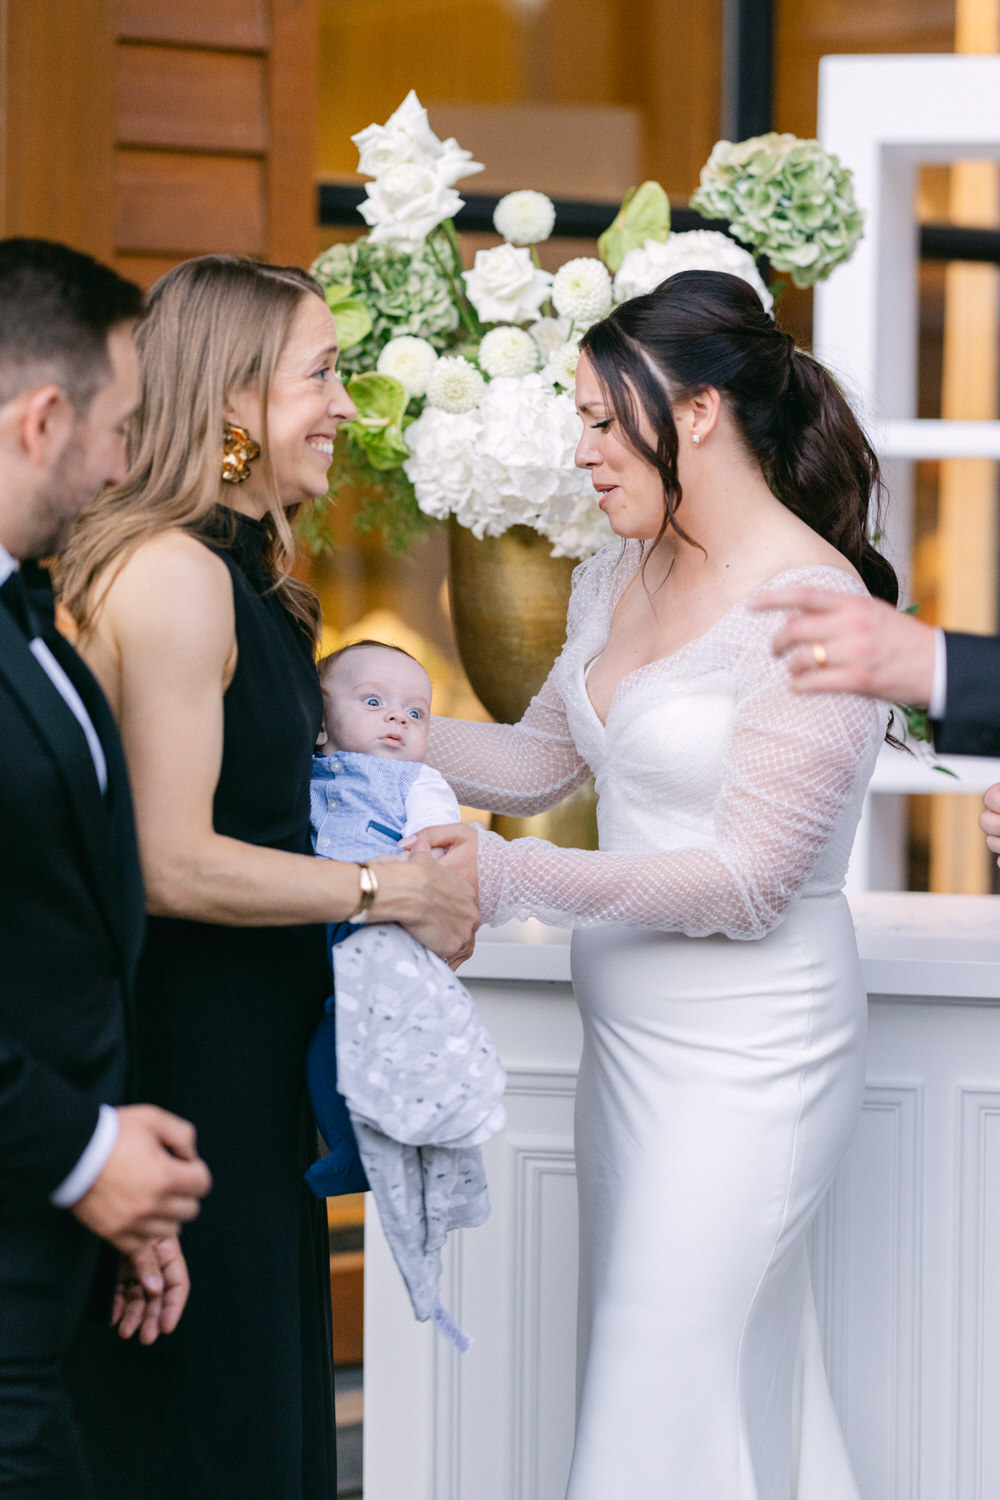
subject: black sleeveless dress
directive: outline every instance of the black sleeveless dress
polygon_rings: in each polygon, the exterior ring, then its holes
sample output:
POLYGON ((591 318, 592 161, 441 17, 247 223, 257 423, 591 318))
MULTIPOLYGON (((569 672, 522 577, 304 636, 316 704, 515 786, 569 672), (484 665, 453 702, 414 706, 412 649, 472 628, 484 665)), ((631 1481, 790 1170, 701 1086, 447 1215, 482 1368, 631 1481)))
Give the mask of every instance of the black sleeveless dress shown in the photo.
MULTIPOLYGON (((305 1188, 303 1173, 315 1155, 315 1132, 304 1090, 304 1053, 329 989, 323 927, 232 928, 170 919, 151 919, 137 985, 138 1099, 161 1105, 192 1121, 215 1183, 199 1217, 181 1235, 193 1285, 179 1329, 147 1350, 95 1327, 86 1331, 76 1352, 72 1379, 99 1500, 332 1500, 336 1493, 328 1255, 323 1205, 305 1188)), ((323 706, 309 641, 270 589, 259 559, 266 535, 261 524, 219 508, 202 537, 225 561, 233 580, 238 654, 235 674, 224 700, 224 753, 214 804, 215 831, 260 846, 309 854, 309 773, 323 706)))

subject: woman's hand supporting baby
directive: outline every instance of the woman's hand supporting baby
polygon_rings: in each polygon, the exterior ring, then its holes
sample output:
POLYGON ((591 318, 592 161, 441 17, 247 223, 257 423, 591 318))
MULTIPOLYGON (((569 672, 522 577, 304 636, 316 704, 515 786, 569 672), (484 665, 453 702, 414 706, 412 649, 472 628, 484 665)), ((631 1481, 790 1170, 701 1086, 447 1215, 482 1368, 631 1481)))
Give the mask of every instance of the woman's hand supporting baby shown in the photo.
MULTIPOLYGON (((445 959, 467 946, 479 923, 474 843, 471 859, 464 862, 453 861, 450 856, 438 860, 428 853, 414 852, 409 859, 379 861, 377 870, 378 892, 371 909, 370 921, 395 921, 408 930, 418 941, 445 959)), ((419 838, 435 845, 445 841, 434 836, 463 832, 463 824, 421 831, 419 838)))

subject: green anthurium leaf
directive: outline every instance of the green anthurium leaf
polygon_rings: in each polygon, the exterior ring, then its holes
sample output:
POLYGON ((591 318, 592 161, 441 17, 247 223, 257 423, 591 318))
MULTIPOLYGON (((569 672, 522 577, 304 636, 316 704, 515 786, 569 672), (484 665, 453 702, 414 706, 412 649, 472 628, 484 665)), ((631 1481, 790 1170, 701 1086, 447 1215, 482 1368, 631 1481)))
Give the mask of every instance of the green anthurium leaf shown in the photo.
POLYGON ((372 320, 368 307, 361 298, 349 296, 339 301, 330 308, 337 330, 339 348, 342 353, 365 339, 372 329, 372 320))
POLYGON ((324 287, 324 294, 327 305, 332 311, 339 304, 352 297, 354 288, 348 284, 330 284, 324 287))
POLYGON ((403 385, 393 377, 375 371, 353 377, 346 387, 358 410, 358 416, 343 429, 357 446, 361 448, 372 467, 381 470, 397 467, 410 455, 402 433, 402 425, 408 397, 403 385))
POLYGON ((670 233, 670 208, 667 194, 659 183, 649 180, 636 189, 629 190, 615 219, 598 239, 598 250, 603 261, 613 273, 619 269, 627 253, 650 239, 665 241, 670 233))

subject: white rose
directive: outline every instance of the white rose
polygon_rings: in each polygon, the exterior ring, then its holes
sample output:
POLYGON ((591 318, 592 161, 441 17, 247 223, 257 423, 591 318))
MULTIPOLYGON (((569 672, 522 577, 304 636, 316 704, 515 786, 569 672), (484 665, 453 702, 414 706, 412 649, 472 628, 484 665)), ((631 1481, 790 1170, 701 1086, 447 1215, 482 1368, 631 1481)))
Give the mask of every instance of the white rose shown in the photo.
POLYGON ((463 273, 468 296, 482 322, 522 323, 538 317, 541 306, 548 296, 552 280, 551 274, 535 267, 528 250, 506 244, 495 248, 477 251, 473 269, 463 273))
POLYGON ((539 361, 539 347, 528 333, 514 326, 499 326, 489 331, 481 341, 477 357, 481 369, 490 377, 519 376, 529 374, 537 369, 539 361))
POLYGON ((602 262, 593 258, 577 258, 566 263, 556 272, 552 287, 552 300, 557 311, 575 324, 578 329, 584 329, 608 313, 612 305, 612 288, 611 277, 602 262))
POLYGON ((410 398, 419 397, 425 394, 429 378, 438 358, 437 353, 427 339, 406 335, 389 341, 380 352, 377 362, 377 370, 398 380, 410 398))
POLYGON ((443 184, 432 168, 411 163, 406 163, 394 167, 367 187, 368 196, 359 207, 359 212, 371 228, 370 239, 371 243, 392 243, 412 249, 422 244, 433 229, 444 220, 452 217, 462 206, 462 200, 454 189, 443 184))
POLYGON ((569 339, 571 326, 569 319, 545 317, 532 324, 528 331, 538 346, 542 358, 547 360, 556 348, 560 348, 569 339))
POLYGON ((462 356, 447 356, 438 359, 429 376, 426 393, 427 404, 451 413, 465 413, 475 408, 487 385, 480 371, 462 356))
POLYGON ((373 124, 351 138, 359 150, 359 173, 378 178, 397 166, 408 163, 435 168, 439 179, 445 187, 450 187, 461 178, 483 170, 483 165, 473 161, 470 152, 459 147, 453 137, 443 143, 429 126, 426 109, 421 105, 415 92, 412 90, 384 126, 373 124))
POLYGON ((767 313, 772 311, 773 299, 758 272, 752 255, 720 231, 696 230, 670 234, 666 241, 647 240, 644 245, 628 252, 615 278, 614 291, 619 302, 648 293, 670 276, 682 271, 696 269, 721 271, 737 275, 755 289, 767 313))
POLYGON ((506 240, 514 245, 527 246, 547 240, 551 235, 555 221, 555 208, 551 200, 544 194, 531 190, 522 190, 508 194, 500 199, 494 212, 493 220, 496 231, 506 240))

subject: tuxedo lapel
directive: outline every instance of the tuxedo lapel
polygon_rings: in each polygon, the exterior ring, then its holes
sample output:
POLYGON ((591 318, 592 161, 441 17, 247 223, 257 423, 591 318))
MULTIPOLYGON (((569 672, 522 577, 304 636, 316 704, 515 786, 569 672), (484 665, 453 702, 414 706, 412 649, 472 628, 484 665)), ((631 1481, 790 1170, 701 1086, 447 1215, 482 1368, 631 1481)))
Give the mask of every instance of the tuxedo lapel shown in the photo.
POLYGON ((26 639, 5 608, 0 608, 0 671, 49 753, 65 788, 79 828, 101 908, 130 972, 141 939, 142 921, 134 909, 142 893, 129 890, 139 882, 130 879, 125 867, 136 864, 135 845, 124 764, 116 729, 108 707, 89 672, 68 644, 47 643, 79 693, 85 672, 88 694, 81 693, 108 758, 110 806, 104 803, 88 743, 79 722, 29 648, 26 639), (112 832, 112 817, 124 834, 125 848, 112 832))

